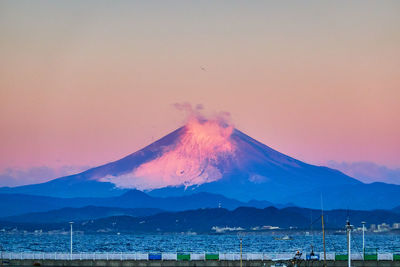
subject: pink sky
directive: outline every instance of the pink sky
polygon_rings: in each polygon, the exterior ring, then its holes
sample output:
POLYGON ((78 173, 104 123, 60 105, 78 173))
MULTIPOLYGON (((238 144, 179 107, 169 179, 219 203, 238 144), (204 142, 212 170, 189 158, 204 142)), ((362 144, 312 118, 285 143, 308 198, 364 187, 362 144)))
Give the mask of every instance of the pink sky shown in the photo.
POLYGON ((174 103, 186 102, 204 105, 207 112, 230 111, 235 127, 262 142, 284 153, 310 163, 323 164, 330 160, 341 161, 371 161, 391 167, 400 167, 400 1, 370 1, 332 2, 308 1, 303 3, 248 1, 151 2, 53 1, 0 1, 0 171, 10 167, 27 168, 38 166, 95 166, 118 159, 139 149, 182 125, 186 116, 173 107, 174 103))

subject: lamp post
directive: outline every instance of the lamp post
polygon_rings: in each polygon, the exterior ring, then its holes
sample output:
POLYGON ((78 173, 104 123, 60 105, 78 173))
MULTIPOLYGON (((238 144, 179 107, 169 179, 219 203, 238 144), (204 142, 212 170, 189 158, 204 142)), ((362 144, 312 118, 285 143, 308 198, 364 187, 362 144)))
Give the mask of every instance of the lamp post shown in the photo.
POLYGON ((70 258, 72 261, 73 246, 73 222, 69 222, 70 226, 70 258))
POLYGON ((365 252, 365 226, 366 222, 364 220, 362 223, 361 221, 362 225, 363 239, 363 244, 362 242, 363 246, 363 258, 364 260, 365 252))
POLYGON ((239 232, 238 231, 237 236, 239 240, 240 248, 240 267, 243 267, 243 261, 242 263, 243 255, 243 248, 242 250, 243 246, 243 240, 244 234, 243 232, 239 232))
POLYGON ((242 238, 240 238, 240 267, 242 267, 242 238))
POLYGON ((346 224, 347 236, 347 241, 348 257, 348 267, 351 267, 351 233, 352 225, 350 225, 349 219, 346 224))

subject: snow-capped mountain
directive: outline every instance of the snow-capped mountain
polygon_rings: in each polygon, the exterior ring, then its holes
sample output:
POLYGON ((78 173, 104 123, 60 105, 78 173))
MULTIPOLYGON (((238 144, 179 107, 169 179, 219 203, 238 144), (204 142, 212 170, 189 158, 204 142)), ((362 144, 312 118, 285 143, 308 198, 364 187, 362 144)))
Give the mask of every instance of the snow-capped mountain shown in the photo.
MULTIPOLYGON (((255 199, 271 201, 277 203, 285 203, 289 202, 306 206, 320 206, 321 191, 327 199, 334 194, 344 199, 338 200, 342 208, 361 208, 351 206, 352 198, 362 198, 364 194, 359 194, 359 190, 374 191, 375 185, 367 185, 336 170, 325 167, 310 165, 285 155, 255 140, 228 124, 215 120, 205 120, 193 118, 187 124, 146 147, 122 159, 86 171, 78 174, 56 179, 46 183, 10 188, 0 188, 0 193, 20 193, 64 197, 112 196, 119 195, 129 189, 134 188, 145 191, 154 196, 166 196, 190 194, 194 192, 207 192, 220 194, 243 201, 255 199), (339 195, 342 189, 348 190, 357 187, 357 192, 344 195, 339 195)), ((386 185, 393 189, 393 194, 385 195, 382 203, 399 200, 400 186, 386 185)), ((328 207, 338 207, 333 203, 324 203, 328 207)), ((359 201, 359 205, 363 205, 363 201, 359 201)))

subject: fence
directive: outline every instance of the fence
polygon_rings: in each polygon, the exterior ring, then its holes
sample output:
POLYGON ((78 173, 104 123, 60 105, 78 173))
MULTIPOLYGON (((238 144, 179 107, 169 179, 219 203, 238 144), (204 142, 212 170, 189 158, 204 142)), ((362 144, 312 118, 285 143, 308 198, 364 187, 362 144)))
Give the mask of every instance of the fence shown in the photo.
MULTIPOLYGON (((240 253, 124 253, 72 253, 40 253, 22 252, 18 253, 14 252, 1 252, 1 259, 18 260, 98 260, 141 260, 145 261, 158 260, 168 261, 185 260, 197 261, 212 260, 234 261, 240 260, 240 253)), ((293 259, 295 253, 242 253, 242 261, 251 261, 256 260, 260 261, 273 260, 286 260, 293 259)), ((374 260, 383 261, 400 261, 400 254, 384 253, 377 253, 377 258, 374 260)), ((347 254, 326 253, 327 260, 334 261, 347 260, 347 254)), ((360 253, 356 253, 352 255, 352 260, 372 260, 363 257, 360 253)), ((314 253, 320 257, 319 258, 320 261, 324 259, 324 253, 314 253)), ((304 260, 306 259, 306 255, 304 254, 299 258, 304 260)))

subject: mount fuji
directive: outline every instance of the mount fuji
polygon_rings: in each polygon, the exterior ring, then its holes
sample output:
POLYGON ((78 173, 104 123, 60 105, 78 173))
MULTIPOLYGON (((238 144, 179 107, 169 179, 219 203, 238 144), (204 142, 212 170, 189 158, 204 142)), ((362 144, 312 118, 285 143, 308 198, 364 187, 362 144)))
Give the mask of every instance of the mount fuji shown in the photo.
POLYGON ((161 197, 178 196, 202 192, 219 194, 242 201, 257 200, 264 200, 276 203, 293 203, 305 207, 320 208, 322 194, 325 208, 346 208, 359 209, 392 208, 400 204, 400 186, 381 183, 365 184, 336 170, 325 167, 311 165, 285 155, 257 141, 226 123, 215 120, 192 118, 187 124, 144 148, 119 160, 74 175, 63 177, 44 183, 11 188, 7 187, 0 188, 0 193, 12 193, 64 197, 107 197, 120 195, 131 189, 142 190, 153 196, 161 197))

